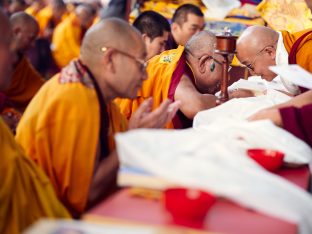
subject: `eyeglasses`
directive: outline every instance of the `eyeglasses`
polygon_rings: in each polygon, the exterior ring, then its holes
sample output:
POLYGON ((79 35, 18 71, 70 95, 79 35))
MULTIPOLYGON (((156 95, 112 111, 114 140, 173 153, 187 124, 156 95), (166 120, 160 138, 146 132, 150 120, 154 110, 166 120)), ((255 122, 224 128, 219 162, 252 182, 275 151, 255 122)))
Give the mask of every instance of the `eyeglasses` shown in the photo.
MULTIPOLYGON (((256 60, 263 51, 265 51, 266 48, 270 47, 275 48, 275 46, 277 42, 277 40, 273 45, 271 44, 264 47, 264 48, 257 52, 252 61, 252 62, 245 65, 244 62, 242 62, 243 66, 247 68, 250 71, 254 72, 254 65, 256 61, 256 60)), ((245 60, 247 61, 250 59, 245 60)))
POLYGON ((105 53, 108 49, 109 48, 113 49, 117 52, 126 56, 132 59, 140 65, 139 69, 140 69, 141 72, 145 71, 148 64, 148 62, 141 59, 137 58, 132 55, 115 48, 111 47, 101 47, 101 52, 105 53))

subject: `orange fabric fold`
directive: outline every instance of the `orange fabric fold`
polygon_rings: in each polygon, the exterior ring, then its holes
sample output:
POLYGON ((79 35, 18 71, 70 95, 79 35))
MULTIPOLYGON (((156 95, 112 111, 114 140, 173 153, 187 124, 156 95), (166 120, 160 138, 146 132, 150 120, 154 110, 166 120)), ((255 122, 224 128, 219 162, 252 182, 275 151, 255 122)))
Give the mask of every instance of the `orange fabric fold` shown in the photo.
POLYGON ((21 110, 25 109, 33 97, 38 91, 45 82, 41 76, 30 63, 26 57, 22 57, 21 61, 18 64, 13 73, 10 86, 7 90, 4 91, 5 94, 11 103, 12 103, 13 107, 21 110))

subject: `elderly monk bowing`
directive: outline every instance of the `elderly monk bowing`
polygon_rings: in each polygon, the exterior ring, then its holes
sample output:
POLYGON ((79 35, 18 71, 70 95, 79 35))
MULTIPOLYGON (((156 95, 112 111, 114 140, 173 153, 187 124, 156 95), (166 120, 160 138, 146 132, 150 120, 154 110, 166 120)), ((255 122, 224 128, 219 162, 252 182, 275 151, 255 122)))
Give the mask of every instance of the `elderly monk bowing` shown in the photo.
MULTIPOLYGON (((1 158, 0 169, 0 205, 0 233, 7 234, 21 233, 27 227, 37 220, 44 217, 51 218, 55 217, 62 218, 70 217, 67 211, 58 200, 55 194, 52 186, 48 178, 40 168, 25 155, 15 141, 12 134, 6 126, 0 116, 0 154, 1 158)), ((12 35, 10 29, 8 20, 0 9, 0 38, 0 91, 7 87, 10 82, 10 75, 12 68, 12 55, 9 49, 12 35)))
POLYGON ((140 104, 146 99, 150 97, 154 98, 153 108, 157 107, 166 99, 177 100, 181 101, 180 110, 171 122, 167 124, 166 128, 186 128, 192 126, 192 120, 198 112, 216 106, 216 98, 213 94, 218 91, 219 87, 222 70, 221 62, 223 58, 220 55, 214 54, 214 50, 216 41, 214 34, 208 31, 203 31, 194 35, 187 43, 185 47, 181 46, 173 50, 165 51, 161 54, 152 58, 149 62, 147 68, 148 78, 143 84, 137 95, 136 99, 132 100, 126 99, 117 99, 116 102, 119 106, 123 114, 129 119, 140 104))
POLYGON ((67 65, 73 59, 78 57, 80 52, 80 45, 86 31, 91 25, 94 18, 95 13, 93 8, 88 4, 83 4, 78 6, 77 6, 73 14, 70 15, 55 28, 52 39, 52 53, 55 61, 59 68, 62 68, 67 65))
POLYGON ((309 29, 291 34, 290 32, 284 31, 279 32, 267 27, 261 26, 250 26, 241 35, 237 42, 237 56, 240 62, 248 68, 252 75, 258 75, 268 81, 272 81, 277 75, 268 69, 269 66, 279 65, 296 64, 311 72, 312 72, 312 55, 311 51, 312 45, 312 29, 309 29))
POLYGON ((312 147, 312 118, 311 120, 312 112, 312 90, 310 90, 293 98, 289 101, 260 111, 249 118, 249 120, 254 120, 269 119, 278 126, 283 128, 302 140, 304 141, 312 147))
POLYGON ((14 71, 12 77, 11 82, 8 88, 4 92, 8 99, 11 103, 13 108, 23 112, 26 107, 30 101, 40 88, 43 85, 44 81, 37 71, 33 67, 25 56, 25 52, 29 49, 32 44, 37 36, 39 28, 38 29, 38 24, 35 19, 31 16, 23 12, 19 12, 11 15, 10 22, 12 27, 13 35, 11 47, 14 53, 15 57, 13 63, 14 67, 14 71))
MULTIPOLYGON (((73 61, 57 75, 46 83, 31 102, 18 126, 16 138, 19 143, 36 163, 41 166, 50 178, 59 197, 73 215, 77 216, 107 195, 108 190, 115 185, 115 178, 118 166, 118 160, 114 148, 113 136, 116 132, 125 131, 127 127, 127 122, 113 101, 116 97, 129 98, 135 97, 138 89, 146 78, 145 64, 146 50, 140 32, 124 21, 112 18, 101 21, 89 29, 82 43, 80 58, 73 61)), ((138 110, 129 123, 129 128, 142 127, 162 127, 172 118, 176 111, 175 104, 170 105, 170 101, 165 102, 156 110, 150 113, 151 105, 151 100, 147 100, 138 110)))

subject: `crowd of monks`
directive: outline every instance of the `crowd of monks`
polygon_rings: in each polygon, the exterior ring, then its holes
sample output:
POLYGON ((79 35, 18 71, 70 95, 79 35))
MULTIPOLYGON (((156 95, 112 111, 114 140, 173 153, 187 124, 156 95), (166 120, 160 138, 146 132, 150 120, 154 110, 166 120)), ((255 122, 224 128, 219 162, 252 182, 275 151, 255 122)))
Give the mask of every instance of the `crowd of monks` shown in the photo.
MULTIPOLYGON (((137 128, 171 128, 178 129, 192 127, 192 119, 200 111, 215 107, 218 103, 215 94, 219 90, 224 57, 215 53, 216 37, 212 32, 204 30, 205 24, 204 15, 200 8, 191 4, 181 5, 175 12, 170 24, 161 14, 153 11, 145 11, 131 24, 114 16, 121 16, 118 4, 124 3, 121 12, 125 11, 126 1, 112 1, 102 20, 98 15, 100 8, 97 2, 67 5, 61 0, 34 0, 29 2, 14 0, 9 7, 0 9, 0 154, 2 158, 0 165, 0 218, 0 233, 19 233, 38 219, 44 217, 67 218, 78 218, 87 210, 116 190, 116 174, 118 167, 118 156, 115 149, 114 134, 137 128)), ((297 64, 312 73, 312 28, 292 34, 286 31, 276 31, 266 26, 251 26, 244 31, 237 42, 237 56, 242 66, 246 67, 252 75, 257 75, 270 82, 277 76, 267 68, 272 65, 297 64)), ((299 87, 300 91, 294 95, 289 102, 263 110, 250 117, 250 121, 270 118, 276 125, 285 129, 312 146, 312 91, 299 87)), ((242 90, 230 92, 230 98, 252 96, 242 90)))

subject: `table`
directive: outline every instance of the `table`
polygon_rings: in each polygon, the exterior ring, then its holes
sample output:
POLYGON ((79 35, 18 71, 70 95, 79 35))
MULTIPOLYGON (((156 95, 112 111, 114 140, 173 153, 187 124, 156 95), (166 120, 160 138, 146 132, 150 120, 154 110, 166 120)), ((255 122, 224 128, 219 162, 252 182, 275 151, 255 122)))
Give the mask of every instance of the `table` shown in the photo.
MULTIPOLYGON (((280 219, 271 217, 240 206, 230 201, 223 199, 219 199, 209 212, 203 224, 190 221, 186 223, 175 223, 170 216, 164 209, 160 201, 151 200, 130 196, 127 189, 122 189, 107 200, 101 203, 89 212, 83 217, 89 219, 93 218, 99 220, 106 217, 115 218, 123 220, 130 220, 153 225, 168 226, 181 226, 214 232, 218 232, 238 234, 251 234, 275 233, 292 234, 297 233, 297 228, 296 224, 287 222, 280 219)), ((292 169, 282 168, 277 174, 290 181, 302 188, 307 190, 309 186, 310 174, 308 166, 292 169)))

